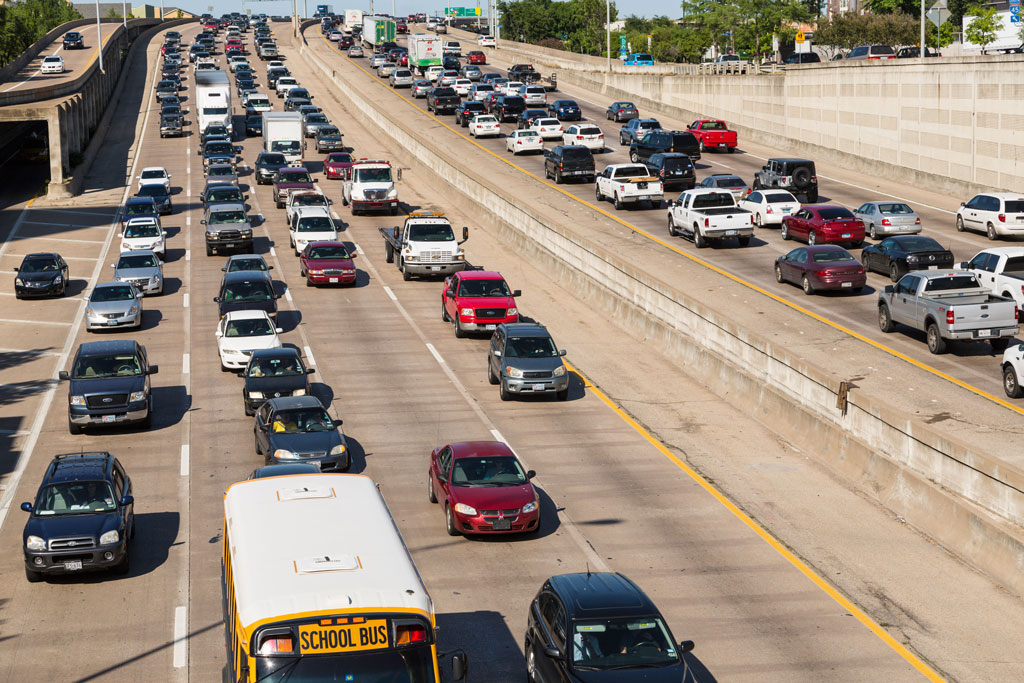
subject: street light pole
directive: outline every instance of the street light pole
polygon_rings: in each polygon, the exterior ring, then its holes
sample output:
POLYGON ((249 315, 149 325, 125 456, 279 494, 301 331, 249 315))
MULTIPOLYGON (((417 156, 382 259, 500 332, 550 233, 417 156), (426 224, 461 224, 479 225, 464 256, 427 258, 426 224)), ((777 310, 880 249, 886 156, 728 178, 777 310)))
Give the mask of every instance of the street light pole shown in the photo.
POLYGON ((123 0, 123 25, 126 30, 127 12, 127 7, 126 0, 123 0))
POLYGON ((103 45, 101 27, 101 21, 99 4, 99 0, 96 0, 96 15, 97 29, 98 57, 99 69, 101 73, 105 73, 103 61, 103 45))
POLYGON ((610 0, 606 0, 606 63, 607 71, 611 72, 610 59, 610 0))
POLYGON ((919 57, 923 58, 926 54, 925 41, 926 28, 925 19, 925 0, 921 0, 921 14, 920 21, 921 25, 920 32, 920 42, 919 57))

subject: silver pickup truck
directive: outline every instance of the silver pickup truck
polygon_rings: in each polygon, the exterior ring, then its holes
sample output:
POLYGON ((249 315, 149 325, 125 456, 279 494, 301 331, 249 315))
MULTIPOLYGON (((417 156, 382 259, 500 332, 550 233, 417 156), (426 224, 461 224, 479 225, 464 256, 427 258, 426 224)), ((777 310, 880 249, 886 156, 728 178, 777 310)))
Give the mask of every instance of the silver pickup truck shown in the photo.
POLYGON ((967 272, 920 271, 906 274, 894 285, 886 286, 878 297, 878 321, 881 331, 887 333, 894 331, 897 322, 926 332, 928 348, 932 354, 941 354, 947 350, 947 343, 952 340, 989 341, 994 351, 1002 352, 1019 330, 1017 323, 1017 307, 1013 300, 993 295, 981 285, 974 274, 967 272))

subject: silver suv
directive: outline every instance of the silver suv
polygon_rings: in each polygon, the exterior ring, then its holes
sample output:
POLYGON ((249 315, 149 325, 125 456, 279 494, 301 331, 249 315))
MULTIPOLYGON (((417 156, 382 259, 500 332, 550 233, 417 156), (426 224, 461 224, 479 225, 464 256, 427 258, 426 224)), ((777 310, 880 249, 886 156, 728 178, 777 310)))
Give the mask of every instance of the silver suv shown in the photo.
POLYGON ((202 222, 205 227, 206 251, 208 256, 216 252, 221 253, 227 250, 236 250, 248 253, 253 252, 253 239, 252 228, 247 216, 244 205, 239 203, 222 203, 209 205, 202 222))
POLYGON ((498 324, 491 338, 488 353, 488 379, 490 383, 499 385, 500 400, 510 400, 514 395, 527 394, 555 394, 560 401, 568 399, 569 383, 568 371, 562 359, 566 352, 557 348, 550 334, 543 325, 529 323, 498 324))
POLYGON ((155 294, 163 294, 164 288, 164 282, 161 262, 156 253, 150 250, 136 250, 121 253, 117 262, 111 265, 114 270, 114 280, 118 282, 127 282, 132 284, 141 292, 146 295, 155 294))

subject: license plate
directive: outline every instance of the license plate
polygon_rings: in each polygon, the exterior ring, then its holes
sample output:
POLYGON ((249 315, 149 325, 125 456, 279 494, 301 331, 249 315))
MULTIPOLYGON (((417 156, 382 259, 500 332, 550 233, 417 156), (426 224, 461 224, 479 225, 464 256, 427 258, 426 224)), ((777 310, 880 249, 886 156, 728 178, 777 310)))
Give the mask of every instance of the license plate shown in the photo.
POLYGON ((82 570, 83 565, 81 560, 73 560, 71 561, 65 561, 63 564, 64 569, 67 571, 75 571, 82 570))
POLYGON ((937 270, 939 266, 935 265, 929 265, 928 268, 928 270, 937 270))
POLYGON ((646 195, 640 195, 636 197, 638 198, 637 199, 641 201, 648 200, 650 199, 650 197, 646 195))
POLYGON ((991 330, 978 330, 976 334, 979 337, 989 337, 993 336, 993 331, 991 330))
POLYGON ((851 238, 852 233, 843 233, 842 236, 845 239, 851 238))
POLYGON ((841 282, 841 287, 845 288, 850 287, 852 287, 853 282, 843 282, 842 284, 841 282))
POLYGON ((108 320, 107 323, 108 326, 116 326, 118 323, 118 321, 116 320, 108 320))
POLYGON ((726 236, 734 236, 738 233, 737 232, 736 230, 727 230, 725 233, 726 236))
POLYGON ((101 422, 106 423, 113 423, 115 420, 116 416, 112 414, 108 415, 103 415, 101 418, 101 422))
POLYGON ((545 387, 545 385, 541 383, 536 383, 538 384, 533 384, 532 387, 534 391, 543 391, 545 387))
POLYGON ((492 524, 492 528, 497 531, 504 530, 511 530, 511 520, 499 519, 501 520, 495 520, 492 524))
POLYGON ((431 266, 428 268, 432 271, 441 271, 443 267, 439 266, 431 266))
POLYGON ((387 619, 372 619, 359 624, 337 625, 303 624, 299 626, 299 650, 301 654, 317 654, 336 653, 385 648, 389 646, 389 632, 387 619))
POLYGON ((336 277, 332 277, 328 279, 330 283, 337 283, 339 282, 339 278, 336 277))
POLYGON ((728 145, 725 143, 719 143, 718 146, 721 147, 725 147, 728 145))
POLYGON ((236 246, 235 243, 227 242, 229 243, 223 243, 219 246, 226 248, 232 248, 236 246))
POLYGON ((486 330, 492 330, 496 329, 496 324, 486 324, 485 327, 486 330))

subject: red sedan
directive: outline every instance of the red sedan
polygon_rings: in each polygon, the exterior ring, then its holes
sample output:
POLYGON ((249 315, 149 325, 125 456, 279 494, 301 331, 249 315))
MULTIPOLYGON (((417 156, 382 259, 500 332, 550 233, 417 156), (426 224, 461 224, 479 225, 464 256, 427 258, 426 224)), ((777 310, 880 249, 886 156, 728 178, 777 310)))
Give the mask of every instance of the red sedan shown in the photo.
POLYGON ((493 331, 499 323, 518 323, 519 317, 515 298, 522 294, 519 290, 511 291, 500 273, 491 271, 464 270, 455 273, 445 280, 442 292, 442 316, 444 321, 453 323, 456 337, 465 337, 469 331, 493 331))
POLYGON ((510 448, 502 442, 466 442, 447 445, 436 449, 431 453, 428 477, 428 499, 433 503, 443 503, 448 535, 535 532, 540 529, 540 502, 536 491, 530 481, 535 475, 534 470, 526 471, 510 448))
POLYGON ((343 243, 331 241, 310 242, 300 255, 300 276, 305 278, 306 286, 316 286, 324 284, 338 284, 347 285, 354 284, 356 280, 356 271, 353 260, 357 254, 350 253, 343 243))
POLYGON ((469 51, 467 55, 468 64, 480 65, 484 65, 487 63, 485 54, 481 51, 469 51))
POLYGON ((866 284, 866 270, 851 254, 841 247, 834 245, 817 245, 797 248, 786 254, 777 258, 775 265, 775 276, 778 283, 789 282, 799 284, 808 296, 819 290, 846 290, 858 294, 866 284))
POLYGON ((326 178, 331 179, 344 179, 348 174, 353 162, 351 154, 344 152, 333 152, 326 156, 323 163, 323 170, 326 178))
POLYGON ((795 239, 806 240, 809 245, 824 243, 848 244, 856 248, 861 246, 865 238, 865 229, 863 223, 846 208, 832 205, 808 205, 791 215, 785 216, 781 228, 782 240, 795 239))

